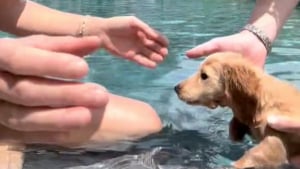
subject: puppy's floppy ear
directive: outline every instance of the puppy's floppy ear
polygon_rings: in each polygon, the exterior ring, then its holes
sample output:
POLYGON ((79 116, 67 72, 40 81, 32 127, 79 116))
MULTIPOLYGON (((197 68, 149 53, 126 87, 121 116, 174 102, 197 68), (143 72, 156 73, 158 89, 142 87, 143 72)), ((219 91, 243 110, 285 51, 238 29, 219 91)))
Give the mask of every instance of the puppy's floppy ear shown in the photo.
POLYGON ((241 114, 239 115, 242 119, 249 120, 253 119, 254 114, 253 110, 257 108, 259 99, 260 87, 260 80, 256 73, 252 67, 251 65, 243 64, 233 64, 228 63, 223 65, 222 64, 221 77, 222 83, 224 84, 225 88, 225 89, 230 95, 233 103, 241 114))
POLYGON ((244 95, 248 97, 252 97, 258 94, 259 84, 259 79, 253 69, 251 69, 251 66, 244 65, 240 64, 231 64, 233 65, 228 64, 224 64, 223 66, 222 64, 222 72, 223 76, 221 77, 225 85, 225 88, 232 94, 239 94, 244 95))

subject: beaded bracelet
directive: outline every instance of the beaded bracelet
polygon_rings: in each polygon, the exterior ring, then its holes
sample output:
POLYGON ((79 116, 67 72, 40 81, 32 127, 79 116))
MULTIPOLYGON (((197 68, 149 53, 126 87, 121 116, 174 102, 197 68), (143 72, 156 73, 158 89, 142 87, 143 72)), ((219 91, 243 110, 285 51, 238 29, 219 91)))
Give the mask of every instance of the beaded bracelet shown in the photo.
POLYGON ((253 25, 249 24, 247 24, 243 29, 247 30, 252 33, 262 42, 265 47, 267 51, 267 55, 268 54, 271 52, 272 46, 271 40, 268 37, 264 32, 253 25))

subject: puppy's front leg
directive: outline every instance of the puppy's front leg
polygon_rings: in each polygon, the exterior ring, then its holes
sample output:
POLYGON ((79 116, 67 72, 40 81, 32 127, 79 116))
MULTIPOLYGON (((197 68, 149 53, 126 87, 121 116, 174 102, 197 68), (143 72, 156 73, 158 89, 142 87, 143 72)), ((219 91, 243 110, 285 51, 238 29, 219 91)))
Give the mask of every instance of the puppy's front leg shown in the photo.
POLYGON ((232 141, 239 142, 243 140, 245 135, 248 134, 250 134, 250 130, 249 127, 239 121, 238 120, 237 118, 233 117, 231 120, 229 127, 229 136, 232 141))
POLYGON ((234 167, 240 169, 244 168, 257 167, 277 167, 288 162, 287 157, 287 153, 285 148, 282 142, 278 137, 274 136, 267 136, 257 145, 248 151, 238 160, 234 163, 234 167))

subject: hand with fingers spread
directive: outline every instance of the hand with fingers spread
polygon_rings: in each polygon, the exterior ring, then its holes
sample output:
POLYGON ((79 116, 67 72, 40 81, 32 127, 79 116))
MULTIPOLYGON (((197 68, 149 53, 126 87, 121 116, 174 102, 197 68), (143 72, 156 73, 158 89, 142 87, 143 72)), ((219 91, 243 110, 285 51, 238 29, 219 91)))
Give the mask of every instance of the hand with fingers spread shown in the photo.
MULTIPOLYGON (((105 48, 113 54, 132 61, 149 68, 154 68, 157 64, 162 62, 168 53, 167 49, 168 43, 167 39, 148 25, 142 21, 135 17, 131 16, 126 16, 122 17, 114 17, 105 19, 95 18, 101 20, 100 25, 101 29, 92 30, 92 29, 86 31, 94 35, 98 34, 102 40, 105 48)), ((93 21, 93 18, 90 20, 93 21)), ((89 28, 93 28, 92 26, 89 28)))
POLYGON ((14 130, 30 132, 43 131, 66 131, 78 129, 89 124, 91 120, 91 115, 88 107, 102 107, 106 105, 108 96, 106 90, 102 87, 96 84, 84 83, 73 81, 58 80, 57 78, 64 79, 64 78, 78 80, 84 77, 88 71, 88 65, 81 56, 92 52, 102 44, 98 37, 73 38, 75 37, 52 37, 38 35, 40 36, 30 36, 23 38, 14 39, 4 38, 0 39, 0 113, 0 124, 14 130))

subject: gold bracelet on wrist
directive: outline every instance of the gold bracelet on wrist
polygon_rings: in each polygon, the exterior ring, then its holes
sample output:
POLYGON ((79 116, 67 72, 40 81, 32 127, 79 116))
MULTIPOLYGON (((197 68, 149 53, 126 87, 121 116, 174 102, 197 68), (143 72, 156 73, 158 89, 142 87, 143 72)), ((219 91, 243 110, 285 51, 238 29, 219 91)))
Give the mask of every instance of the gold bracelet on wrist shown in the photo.
POLYGON ((89 17, 89 15, 85 15, 83 18, 83 19, 79 27, 79 31, 78 32, 76 35, 76 36, 81 37, 86 36, 88 34, 86 30, 86 27, 87 21, 89 17))
POLYGON ((267 51, 267 55, 268 54, 271 52, 272 46, 271 40, 269 38, 264 32, 253 25, 249 24, 248 24, 242 29, 247 30, 252 33, 262 42, 265 47, 267 51))

